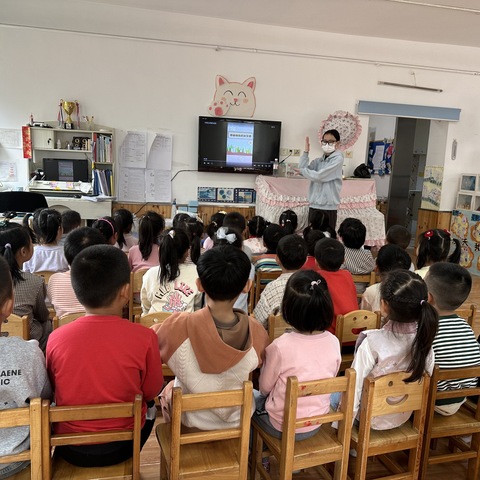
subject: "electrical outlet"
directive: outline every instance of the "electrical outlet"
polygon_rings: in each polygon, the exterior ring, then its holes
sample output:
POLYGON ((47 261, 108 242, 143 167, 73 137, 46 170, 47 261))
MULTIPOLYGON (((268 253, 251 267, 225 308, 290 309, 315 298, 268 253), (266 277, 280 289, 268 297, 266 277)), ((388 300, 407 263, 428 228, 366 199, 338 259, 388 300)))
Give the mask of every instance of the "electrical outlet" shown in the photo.
POLYGON ((345 158, 353 158, 353 152, 351 150, 347 150, 345 153, 345 158))
POLYGON ((283 156, 287 156, 291 153, 291 149, 287 148, 281 148, 280 151, 280 155, 283 156))
POLYGON ((294 149, 293 152, 293 156, 300 156, 301 154, 301 150, 299 149, 294 149))

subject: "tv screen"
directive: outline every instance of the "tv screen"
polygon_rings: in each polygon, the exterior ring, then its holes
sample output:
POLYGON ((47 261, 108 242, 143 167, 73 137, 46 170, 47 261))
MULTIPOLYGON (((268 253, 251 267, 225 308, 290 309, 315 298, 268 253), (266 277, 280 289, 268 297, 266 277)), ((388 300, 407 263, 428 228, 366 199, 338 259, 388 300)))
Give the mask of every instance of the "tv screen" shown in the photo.
POLYGON ((234 172, 258 174, 272 174, 274 160, 279 158, 281 127, 281 122, 246 119, 223 118, 200 116, 199 124, 198 170, 209 172, 234 172))
POLYGON ((88 160, 84 159, 68 159, 44 158, 43 163, 45 176, 45 180, 54 181, 77 182, 89 182, 89 169, 88 160))

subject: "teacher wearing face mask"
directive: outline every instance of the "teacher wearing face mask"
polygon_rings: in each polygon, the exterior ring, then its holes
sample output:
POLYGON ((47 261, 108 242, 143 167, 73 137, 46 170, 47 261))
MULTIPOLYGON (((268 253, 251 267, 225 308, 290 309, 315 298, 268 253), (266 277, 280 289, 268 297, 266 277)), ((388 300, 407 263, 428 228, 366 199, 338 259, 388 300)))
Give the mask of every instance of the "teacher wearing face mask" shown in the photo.
POLYGON ((342 185, 342 170, 344 159, 342 152, 336 149, 341 139, 338 130, 333 129, 324 132, 321 141, 321 145, 324 155, 311 161, 309 159, 310 144, 309 137, 306 137, 305 144, 305 149, 299 161, 299 171, 303 177, 311 181, 308 194, 309 206, 309 223, 314 212, 318 210, 322 211, 328 216, 330 227, 336 230, 337 213, 337 209, 340 202, 340 193, 342 185))

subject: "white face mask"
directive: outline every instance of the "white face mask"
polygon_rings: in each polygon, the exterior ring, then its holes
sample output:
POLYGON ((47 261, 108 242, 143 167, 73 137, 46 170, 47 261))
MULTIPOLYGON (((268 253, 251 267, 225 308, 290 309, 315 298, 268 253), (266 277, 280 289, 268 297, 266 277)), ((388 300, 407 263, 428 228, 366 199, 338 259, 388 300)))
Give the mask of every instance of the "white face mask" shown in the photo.
POLYGON ((329 154, 335 151, 335 147, 334 145, 330 145, 326 144, 328 145, 322 145, 322 149, 324 153, 329 154))

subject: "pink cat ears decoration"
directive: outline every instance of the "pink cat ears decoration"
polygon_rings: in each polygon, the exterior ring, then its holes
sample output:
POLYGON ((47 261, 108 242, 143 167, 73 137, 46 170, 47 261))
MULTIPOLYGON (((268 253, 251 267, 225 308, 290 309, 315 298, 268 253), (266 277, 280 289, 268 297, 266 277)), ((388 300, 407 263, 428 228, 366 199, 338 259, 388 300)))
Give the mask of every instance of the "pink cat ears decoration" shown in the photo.
POLYGON ((247 79, 242 83, 236 82, 229 82, 224 76, 216 75, 216 89, 212 103, 208 106, 208 113, 213 116, 227 116, 244 117, 252 117, 256 107, 256 101, 254 92, 256 85, 256 80, 254 76, 247 79))
POLYGON ((362 127, 360 123, 359 117, 348 112, 339 110, 341 111, 336 111, 328 116, 328 118, 321 123, 318 133, 319 140, 320 142, 325 131, 335 129, 340 133, 340 143, 337 148, 342 151, 346 150, 355 144, 362 131, 362 127))

